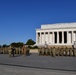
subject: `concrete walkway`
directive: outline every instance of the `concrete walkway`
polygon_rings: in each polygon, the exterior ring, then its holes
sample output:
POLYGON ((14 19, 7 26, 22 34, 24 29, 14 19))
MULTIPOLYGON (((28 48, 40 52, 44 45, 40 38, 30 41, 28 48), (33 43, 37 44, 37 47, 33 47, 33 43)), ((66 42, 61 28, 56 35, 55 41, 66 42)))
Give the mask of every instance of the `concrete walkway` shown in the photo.
MULTIPOLYGON (((20 55, 15 55, 15 57, 9 58, 8 54, 0 54, 0 67, 3 66, 7 66, 9 69, 10 66, 14 68, 19 68, 20 67, 24 69, 25 69, 29 68, 30 72, 32 68, 33 69, 33 73, 36 68, 39 72, 40 71, 42 70, 46 75, 45 71, 49 71, 49 72, 53 71, 57 72, 55 71, 59 72, 57 71, 62 72, 64 71, 69 73, 66 75, 71 75, 75 74, 76 75, 76 57, 63 57, 65 56, 61 57, 60 56, 58 57, 44 56, 40 56, 36 53, 33 53, 28 56, 20 55), (72 73, 74 74, 71 74, 72 73)), ((66 73, 62 74, 65 75, 65 74, 66 73)), ((0 75, 2 75, 1 73, 0 75)), ((12 75, 14 75, 13 73, 12 75)), ((22 73, 21 75, 23 75, 22 73)), ((47 75, 49 75, 48 73, 47 75)), ((31 75, 31 72, 30 73, 31 75)))
POLYGON ((4 65, 0 65, 0 75, 76 75, 76 72, 67 71, 63 71, 53 70, 44 69, 30 68, 24 67, 10 66, 4 65))

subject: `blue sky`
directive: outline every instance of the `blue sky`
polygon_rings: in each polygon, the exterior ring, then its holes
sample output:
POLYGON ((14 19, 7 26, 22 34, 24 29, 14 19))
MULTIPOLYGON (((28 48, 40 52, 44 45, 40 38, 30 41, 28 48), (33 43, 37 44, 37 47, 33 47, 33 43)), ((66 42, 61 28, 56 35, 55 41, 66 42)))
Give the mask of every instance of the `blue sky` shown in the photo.
POLYGON ((72 22, 76 22, 76 0, 0 0, 0 45, 6 44, 8 45, 13 42, 20 42, 27 43, 25 42, 29 39, 33 39, 35 41, 36 30, 34 30, 41 27, 41 24, 48 24, 57 23, 72 22))

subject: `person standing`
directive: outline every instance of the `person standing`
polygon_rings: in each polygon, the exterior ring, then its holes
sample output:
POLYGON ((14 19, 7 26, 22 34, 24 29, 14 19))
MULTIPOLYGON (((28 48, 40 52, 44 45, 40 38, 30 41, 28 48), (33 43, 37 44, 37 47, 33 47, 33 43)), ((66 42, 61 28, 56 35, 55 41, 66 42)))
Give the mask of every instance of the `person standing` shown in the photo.
POLYGON ((14 57, 15 51, 15 47, 13 47, 12 50, 12 54, 14 57))
POLYGON ((74 43, 72 47, 73 47, 73 56, 75 56, 76 48, 76 41, 74 41, 74 43))
POLYGON ((22 48, 22 51, 25 56, 26 56, 26 48, 25 44, 22 48))
POLYGON ((11 47, 12 46, 8 47, 9 52, 8 50, 9 54, 9 57, 11 57, 12 51, 11 47))

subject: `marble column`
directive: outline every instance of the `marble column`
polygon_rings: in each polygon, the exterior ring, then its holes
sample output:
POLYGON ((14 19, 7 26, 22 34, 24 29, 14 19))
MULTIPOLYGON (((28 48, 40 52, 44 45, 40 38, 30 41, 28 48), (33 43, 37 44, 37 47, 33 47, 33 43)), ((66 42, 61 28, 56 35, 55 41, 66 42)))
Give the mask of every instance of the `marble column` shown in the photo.
POLYGON ((59 44, 59 32, 57 32, 57 44, 59 44))
POLYGON ((67 45, 69 42, 69 38, 68 40, 69 32, 67 30, 67 45))
POLYGON ((45 45, 46 38, 45 33, 47 32, 44 32, 44 43, 45 45))
POLYGON ((72 30, 72 45, 74 42, 74 32, 72 30))
POLYGON ((62 31, 62 44, 64 44, 64 31, 62 31))
POLYGON ((40 34, 40 45, 42 42, 41 31, 40 34))
POLYGON ((36 34, 36 44, 38 44, 39 43, 38 34, 37 32, 36 34))
POLYGON ((48 45, 50 42, 50 32, 48 32, 48 45))
POLYGON ((55 44, 54 40, 55 41, 54 39, 56 37, 54 36, 54 32, 52 32, 53 37, 52 40, 53 40, 52 43, 55 44))
POLYGON ((76 40, 76 30, 75 32, 75 42, 76 40))

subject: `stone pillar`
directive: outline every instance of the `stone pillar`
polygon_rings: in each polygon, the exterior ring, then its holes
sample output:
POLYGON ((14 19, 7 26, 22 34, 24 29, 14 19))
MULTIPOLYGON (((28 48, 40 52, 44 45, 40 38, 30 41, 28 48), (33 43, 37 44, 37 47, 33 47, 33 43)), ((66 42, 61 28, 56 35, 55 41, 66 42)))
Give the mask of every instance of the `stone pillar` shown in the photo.
POLYGON ((68 30, 67 33, 67 45, 69 41, 68 37, 69 35, 68 34, 68 30))
POLYGON ((50 32, 48 32, 48 45, 50 42, 50 32))
POLYGON ((52 41, 53 39, 53 44, 55 44, 54 36, 55 38, 54 33, 55 32, 52 32, 53 36, 52 41))
POLYGON ((40 31, 40 44, 42 44, 42 34, 41 36, 42 33, 40 31))
POLYGON ((45 32, 44 33, 44 45, 46 40, 45 32))
POLYGON ((75 42, 76 40, 76 30, 75 32, 75 42))
POLYGON ((72 45, 74 42, 74 32, 72 30, 72 45))
POLYGON ((41 44, 41 31, 39 34, 39 44, 41 44))
POLYGON ((57 44, 59 44, 59 32, 57 32, 57 44))
POLYGON ((62 44, 64 44, 64 31, 62 31, 62 44))
POLYGON ((39 43, 38 34, 37 32, 36 34, 36 44, 38 44, 39 43))

